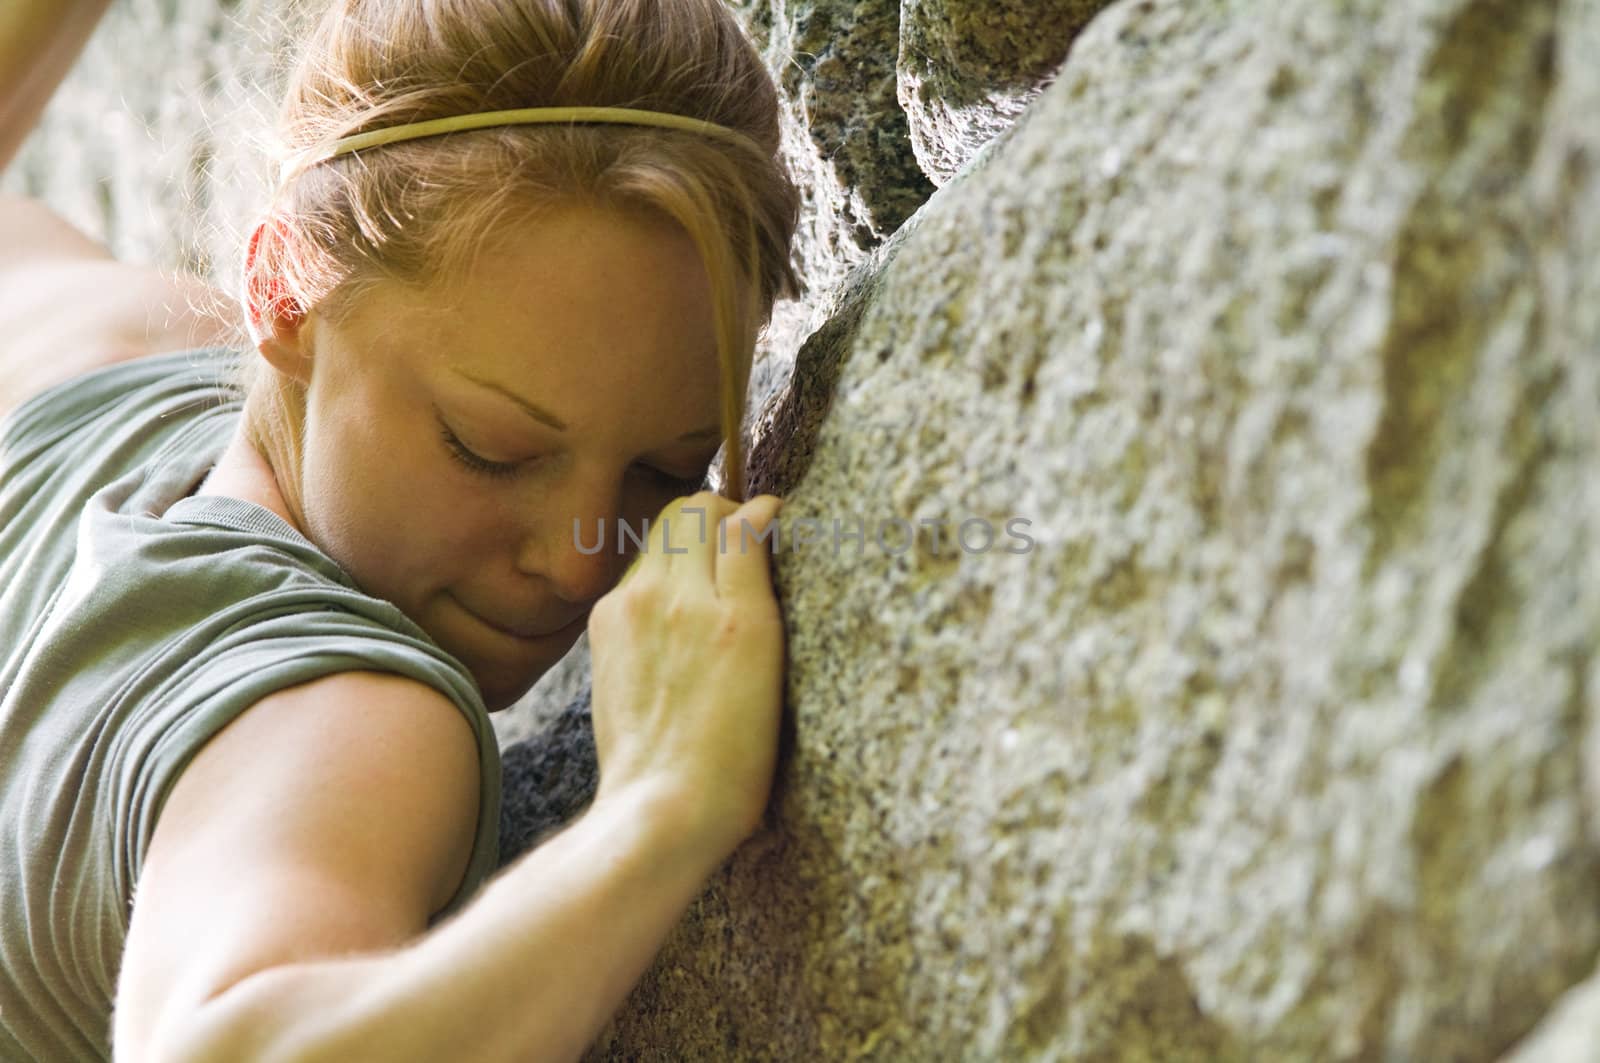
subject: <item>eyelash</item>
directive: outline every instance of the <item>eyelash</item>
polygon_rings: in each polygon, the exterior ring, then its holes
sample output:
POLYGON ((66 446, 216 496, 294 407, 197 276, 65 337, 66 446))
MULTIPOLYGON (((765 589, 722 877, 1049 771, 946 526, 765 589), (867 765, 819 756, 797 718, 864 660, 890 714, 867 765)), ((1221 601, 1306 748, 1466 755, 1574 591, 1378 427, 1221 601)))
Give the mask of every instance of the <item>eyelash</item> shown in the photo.
POLYGON ((468 449, 449 427, 440 422, 442 436, 454 458, 469 469, 492 478, 505 478, 515 475, 519 467, 513 463, 499 463, 490 461, 479 456, 468 449))
MULTIPOLYGON (((520 463, 501 463, 489 461, 474 453, 441 420, 440 427, 442 436, 453 458, 469 469, 481 475, 496 479, 508 478, 518 474, 520 463)), ((652 467, 648 469, 652 479, 679 493, 690 493, 698 489, 705 477, 682 478, 652 467)))

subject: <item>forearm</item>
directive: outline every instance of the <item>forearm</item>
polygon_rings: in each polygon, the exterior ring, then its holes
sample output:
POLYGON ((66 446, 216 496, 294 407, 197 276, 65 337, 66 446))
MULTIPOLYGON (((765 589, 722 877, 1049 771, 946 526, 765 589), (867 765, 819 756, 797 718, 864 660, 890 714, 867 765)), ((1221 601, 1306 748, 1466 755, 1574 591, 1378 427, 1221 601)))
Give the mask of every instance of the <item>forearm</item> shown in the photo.
POLYGON ((395 1062, 449 1059, 472 1063, 577 1059, 618 1007, 721 859, 717 851, 678 838, 678 812, 664 800, 625 795, 596 805, 561 833, 501 872, 464 910, 405 948, 385 955, 284 966, 248 978, 203 1007, 170 1058, 185 1060, 339 1061, 371 1058, 395 1062))
POLYGON ((35 124, 55 90, 75 61, 111 0, 10 0, 0 4, 0 171, 5 169, 35 124))

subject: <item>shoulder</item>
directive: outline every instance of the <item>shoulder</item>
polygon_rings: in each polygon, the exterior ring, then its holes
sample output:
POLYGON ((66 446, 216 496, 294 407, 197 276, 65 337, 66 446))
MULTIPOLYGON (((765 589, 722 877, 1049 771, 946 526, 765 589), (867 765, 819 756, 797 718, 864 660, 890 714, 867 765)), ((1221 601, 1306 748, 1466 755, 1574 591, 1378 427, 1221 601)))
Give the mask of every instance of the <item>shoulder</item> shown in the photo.
POLYGON ((260 699, 215 734, 187 764, 158 816, 157 834, 214 831, 226 819, 229 831, 296 824, 303 839, 318 838, 357 859, 389 867, 398 876, 393 882, 421 892, 430 912, 450 898, 465 869, 477 817, 481 769, 477 736, 462 710, 428 683, 390 672, 345 671, 287 688, 260 699))

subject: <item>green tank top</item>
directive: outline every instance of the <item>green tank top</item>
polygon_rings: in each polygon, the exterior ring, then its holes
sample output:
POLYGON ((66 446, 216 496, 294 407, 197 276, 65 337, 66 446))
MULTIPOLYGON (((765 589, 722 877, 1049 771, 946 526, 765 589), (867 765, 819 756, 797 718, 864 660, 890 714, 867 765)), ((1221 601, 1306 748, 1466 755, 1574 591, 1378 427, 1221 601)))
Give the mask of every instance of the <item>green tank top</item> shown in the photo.
POLYGON ((0 1060, 110 1060, 110 1017, 133 891, 164 800, 191 757, 236 715, 277 690, 346 670, 387 671, 429 683, 461 708, 477 736, 482 771, 479 820, 466 879, 434 924, 463 905, 497 867, 502 762, 486 708, 470 672, 389 602, 363 593, 336 563, 274 513, 250 502, 218 496, 188 497, 226 448, 244 401, 227 376, 237 353, 217 347, 166 354, 99 369, 39 394, 0 422, 0 1060))

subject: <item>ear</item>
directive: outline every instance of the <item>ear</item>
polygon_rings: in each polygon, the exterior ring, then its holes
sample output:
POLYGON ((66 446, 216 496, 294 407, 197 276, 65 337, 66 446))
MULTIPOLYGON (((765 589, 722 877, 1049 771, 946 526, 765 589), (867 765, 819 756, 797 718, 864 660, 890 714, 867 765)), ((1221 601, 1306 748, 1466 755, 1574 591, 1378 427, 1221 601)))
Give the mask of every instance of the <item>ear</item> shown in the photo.
POLYGON ((260 242, 269 225, 280 226, 275 218, 257 225, 248 243, 244 267, 244 303, 248 317, 250 334, 259 353, 278 371, 303 383, 309 383, 311 364, 302 329, 307 317, 305 310, 289 293, 281 277, 258 272, 256 268, 260 242))

